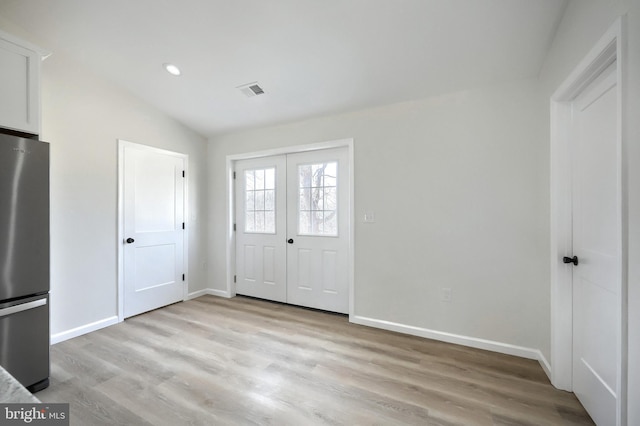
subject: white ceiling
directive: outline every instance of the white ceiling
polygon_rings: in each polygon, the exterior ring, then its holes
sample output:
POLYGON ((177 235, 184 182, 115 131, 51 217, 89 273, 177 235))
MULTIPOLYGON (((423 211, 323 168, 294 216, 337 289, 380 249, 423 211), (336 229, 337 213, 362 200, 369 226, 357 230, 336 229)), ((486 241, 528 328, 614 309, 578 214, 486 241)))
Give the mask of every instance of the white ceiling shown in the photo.
POLYGON ((0 15, 47 43, 43 48, 74 58, 205 136, 253 127, 425 97, 507 80, 537 76, 565 6, 566 0, 0 0, 0 15), (235 87, 257 80, 267 94, 249 99, 235 87), (162 66, 167 61, 181 67, 183 75, 177 78, 166 73, 162 66))

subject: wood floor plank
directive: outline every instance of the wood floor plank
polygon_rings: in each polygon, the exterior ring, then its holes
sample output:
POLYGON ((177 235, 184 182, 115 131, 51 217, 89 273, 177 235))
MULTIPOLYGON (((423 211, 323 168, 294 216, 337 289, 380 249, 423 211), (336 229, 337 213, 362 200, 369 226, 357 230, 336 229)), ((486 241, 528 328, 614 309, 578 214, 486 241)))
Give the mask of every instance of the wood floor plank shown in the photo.
POLYGON ((573 394, 553 388, 538 363, 534 361, 348 323, 346 316, 243 297, 228 299, 204 296, 128 319, 124 322, 53 346, 51 352, 52 363, 50 387, 36 395, 44 402, 69 402, 71 406, 71 424, 76 425, 369 425, 589 425, 593 423, 573 394))

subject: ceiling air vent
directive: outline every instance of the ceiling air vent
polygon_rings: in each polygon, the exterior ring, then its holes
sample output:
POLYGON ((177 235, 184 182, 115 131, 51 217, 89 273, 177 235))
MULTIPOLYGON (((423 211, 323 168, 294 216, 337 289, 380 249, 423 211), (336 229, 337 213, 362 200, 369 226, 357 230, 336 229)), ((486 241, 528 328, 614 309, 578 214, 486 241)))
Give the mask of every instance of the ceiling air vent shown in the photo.
POLYGON ((257 82, 254 82, 246 84, 237 87, 245 96, 249 97, 253 97, 259 95, 261 95, 265 93, 263 89, 259 86, 257 82))

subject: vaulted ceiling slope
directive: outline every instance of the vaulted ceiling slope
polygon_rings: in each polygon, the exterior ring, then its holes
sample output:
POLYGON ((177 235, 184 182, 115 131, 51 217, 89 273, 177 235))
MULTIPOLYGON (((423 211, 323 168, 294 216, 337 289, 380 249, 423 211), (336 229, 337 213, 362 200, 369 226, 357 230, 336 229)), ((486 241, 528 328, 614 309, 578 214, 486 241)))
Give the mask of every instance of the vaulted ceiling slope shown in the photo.
POLYGON ((164 0, 0 0, 0 15, 46 43, 45 49, 65 54, 125 88, 203 135, 209 136, 241 129, 426 97, 507 80, 537 76, 565 6, 565 0, 164 0), (249 98, 235 87, 258 81, 266 94, 249 98), (169 61, 182 69, 182 77, 172 77, 161 66, 169 61))

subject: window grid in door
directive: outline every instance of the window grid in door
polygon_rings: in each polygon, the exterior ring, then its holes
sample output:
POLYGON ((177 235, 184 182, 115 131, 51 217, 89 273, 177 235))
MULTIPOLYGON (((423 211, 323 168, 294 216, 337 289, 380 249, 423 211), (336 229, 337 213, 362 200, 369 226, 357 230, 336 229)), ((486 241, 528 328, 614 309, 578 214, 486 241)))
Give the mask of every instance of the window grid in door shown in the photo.
POLYGON ((298 167, 298 234, 312 236, 338 236, 337 183, 337 161, 300 165, 298 167))
POLYGON ((253 233, 276 234, 275 217, 276 213, 275 208, 275 168, 271 167, 245 171, 245 232, 253 233))

